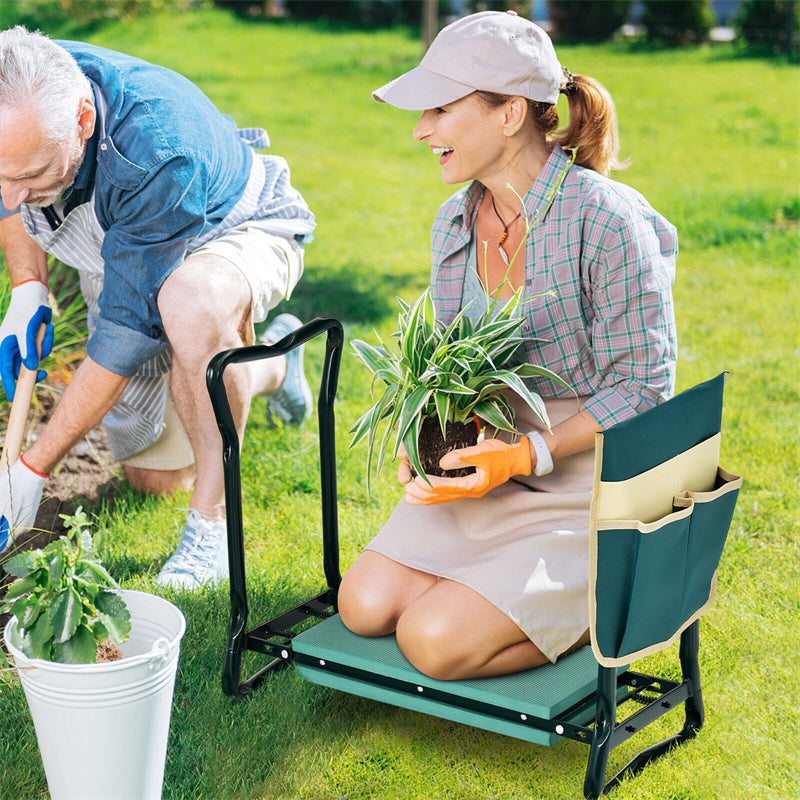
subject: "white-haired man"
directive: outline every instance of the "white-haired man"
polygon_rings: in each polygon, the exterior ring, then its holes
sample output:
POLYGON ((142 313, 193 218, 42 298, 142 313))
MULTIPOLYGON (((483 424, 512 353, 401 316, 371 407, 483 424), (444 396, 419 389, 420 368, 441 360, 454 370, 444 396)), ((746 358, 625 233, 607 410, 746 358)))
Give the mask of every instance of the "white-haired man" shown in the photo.
MULTIPOLYGON (((270 144, 263 129, 238 130, 197 87, 177 73, 116 52, 78 42, 56 42, 18 26, 0 33, 0 242, 13 288, 10 306, 0 326, 0 376, 7 394, 12 398, 21 363, 34 370, 39 362, 34 340, 41 323, 48 325, 41 356, 53 346, 47 283, 47 253, 78 269, 89 316, 87 356, 73 377, 40 438, 0 478, 0 550, 8 548, 16 535, 32 526, 46 477, 74 444, 102 419, 114 453, 134 487, 157 494, 195 485, 179 546, 158 575, 157 583, 192 589, 228 575, 220 436, 205 386, 205 371, 210 358, 221 350, 253 342, 253 328, 281 299, 288 298, 303 270, 303 250, 315 226, 313 214, 291 184, 287 162, 252 149, 270 144)), ((288 422, 302 422, 310 412, 311 399, 299 348, 286 357, 238 367, 226 380, 241 436, 253 396, 266 393, 268 412, 288 422)), ((261 341, 276 341, 301 324, 295 317, 281 313, 267 329, 261 341)))

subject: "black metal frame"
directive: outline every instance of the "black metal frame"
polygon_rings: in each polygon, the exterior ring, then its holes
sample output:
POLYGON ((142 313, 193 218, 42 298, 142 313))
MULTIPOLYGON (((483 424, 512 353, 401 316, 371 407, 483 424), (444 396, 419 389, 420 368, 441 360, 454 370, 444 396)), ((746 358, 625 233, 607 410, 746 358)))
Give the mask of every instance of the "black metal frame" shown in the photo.
MULTIPOLYGON (((223 691, 232 698, 244 698, 262 682, 268 672, 306 658, 293 652, 292 640, 297 630, 311 619, 324 619, 337 613, 337 594, 340 582, 335 447, 335 425, 334 404, 344 336, 341 324, 335 319, 315 319, 273 345, 258 345, 225 351, 212 358, 207 371, 207 385, 223 441, 223 462, 230 569, 231 612, 222 677, 223 691), (323 568, 328 588, 307 601, 254 628, 247 630, 248 610, 244 556, 239 440, 228 402, 223 377, 228 366, 282 355, 327 331, 326 349, 318 403, 322 512, 323 568), (246 680, 241 680, 241 661, 244 650, 258 652, 271 658, 265 666, 246 680)), ((628 670, 621 672, 598 664, 597 690, 552 721, 528 716, 525 724, 591 745, 583 790, 585 798, 597 798, 614 788, 623 778, 639 773, 646 765, 697 734, 704 720, 699 664, 699 620, 682 632, 680 643, 681 683, 628 670), (640 752, 611 781, 604 782, 610 751, 683 702, 686 718, 681 732, 640 752), (618 723, 617 709, 628 701, 643 706, 618 723), (586 718, 585 725, 574 722, 586 718)), ((418 686, 327 661, 326 670, 417 696, 418 686)), ((427 692, 428 696, 457 707, 508 718, 511 712, 500 707, 485 705, 452 692, 427 692)), ((519 714, 513 712, 515 723, 520 721, 519 714)))
POLYGON ((207 369, 206 383, 223 442, 223 463, 230 577, 231 612, 223 673, 223 689, 229 697, 244 697, 262 682, 267 672, 289 662, 291 629, 310 617, 325 618, 336 611, 336 596, 340 582, 335 451, 335 425, 334 404, 344 338, 342 326, 338 320, 318 318, 302 326, 273 345, 257 345, 224 351, 212 358, 207 369), (323 568, 328 587, 326 591, 298 607, 257 628, 247 631, 248 609, 245 572, 239 440, 224 383, 224 371, 229 366, 283 355, 327 331, 326 347, 318 403, 323 542, 323 568), (249 650, 273 656, 274 660, 248 679, 240 683, 242 652, 249 650))

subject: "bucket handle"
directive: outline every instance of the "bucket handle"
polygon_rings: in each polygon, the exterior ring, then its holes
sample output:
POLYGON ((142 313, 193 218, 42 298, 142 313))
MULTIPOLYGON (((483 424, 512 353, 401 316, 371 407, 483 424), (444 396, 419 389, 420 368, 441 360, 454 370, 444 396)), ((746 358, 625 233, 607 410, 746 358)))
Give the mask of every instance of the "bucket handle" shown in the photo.
POLYGON ((160 670, 166 663, 169 657, 170 651, 170 642, 164 637, 159 637, 153 644, 149 655, 154 657, 149 663, 149 669, 154 672, 160 670))

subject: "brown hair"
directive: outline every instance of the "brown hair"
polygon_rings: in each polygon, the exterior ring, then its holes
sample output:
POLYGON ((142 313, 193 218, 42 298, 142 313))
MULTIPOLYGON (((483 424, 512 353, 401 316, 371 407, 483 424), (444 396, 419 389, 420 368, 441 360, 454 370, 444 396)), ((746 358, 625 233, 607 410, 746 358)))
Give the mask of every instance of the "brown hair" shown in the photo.
MULTIPOLYGON (((560 90, 567 96, 569 115, 568 126, 558 130, 559 118, 556 105, 528 100, 529 115, 537 128, 547 140, 558 142, 564 149, 577 149, 575 163, 607 176, 612 169, 623 169, 628 164, 619 162, 619 140, 615 107, 611 96, 601 84, 592 78, 581 75, 569 75, 566 85, 560 90)), ((510 96, 478 90, 477 95, 490 106, 496 107, 506 102, 510 96)))

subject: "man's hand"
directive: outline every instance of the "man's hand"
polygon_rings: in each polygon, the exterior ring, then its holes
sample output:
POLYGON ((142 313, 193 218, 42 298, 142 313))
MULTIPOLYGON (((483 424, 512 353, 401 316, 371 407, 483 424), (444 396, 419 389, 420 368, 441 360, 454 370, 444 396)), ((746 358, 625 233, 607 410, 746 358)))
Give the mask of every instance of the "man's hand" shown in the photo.
MULTIPOLYGON (((49 305, 47 285, 32 278, 19 284, 12 288, 10 305, 0 327, 0 378, 8 399, 13 401, 17 380, 22 365, 31 370, 37 369, 41 357, 46 357, 52 350, 54 330, 51 322, 52 311, 49 305), (37 349, 36 340, 41 324, 47 325, 41 347, 41 355, 37 349)), ((37 382, 47 376, 43 369, 38 371, 37 382)))
POLYGON ((40 502, 46 477, 29 468, 20 457, 13 465, 0 475, 0 553, 11 547, 16 536, 33 528, 40 502))
POLYGON ((475 446, 451 451, 441 458, 440 465, 445 470, 474 465, 476 472, 463 478, 442 478, 427 475, 430 485, 420 475, 414 480, 405 483, 405 498, 408 503, 416 505, 438 504, 465 498, 479 498, 514 475, 530 475, 532 468, 530 445, 528 439, 524 437, 518 443, 510 445, 497 439, 488 439, 475 446))

